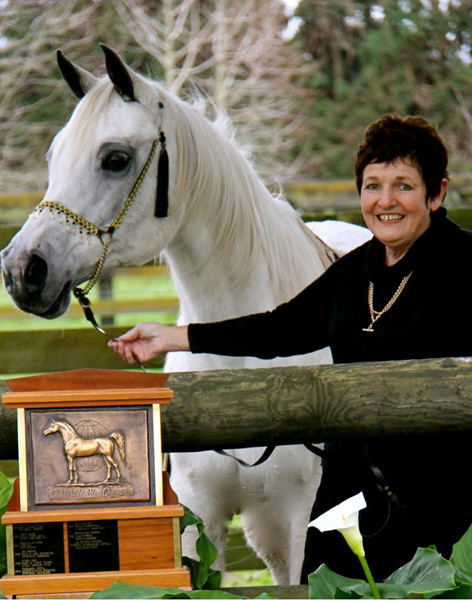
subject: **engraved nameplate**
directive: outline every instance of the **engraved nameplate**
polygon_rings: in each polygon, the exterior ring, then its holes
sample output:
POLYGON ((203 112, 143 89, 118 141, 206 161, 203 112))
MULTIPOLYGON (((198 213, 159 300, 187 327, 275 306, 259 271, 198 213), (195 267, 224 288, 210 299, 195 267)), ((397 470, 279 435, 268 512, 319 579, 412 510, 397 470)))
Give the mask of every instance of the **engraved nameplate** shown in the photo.
POLYGON ((54 523, 28 524, 13 525, 14 569, 15 575, 31 575, 57 573, 64 573, 65 567, 63 523, 54 523))
POLYGON ((70 572, 119 571, 119 561, 118 530, 117 521, 113 520, 97 521, 68 522, 69 558, 70 572))

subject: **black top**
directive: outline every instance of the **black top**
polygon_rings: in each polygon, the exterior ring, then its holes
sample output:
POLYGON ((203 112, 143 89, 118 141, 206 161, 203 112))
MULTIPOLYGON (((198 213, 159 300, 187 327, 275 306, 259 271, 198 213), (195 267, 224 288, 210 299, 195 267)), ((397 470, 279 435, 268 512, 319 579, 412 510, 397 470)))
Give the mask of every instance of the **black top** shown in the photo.
MULTIPOLYGON (((192 324, 188 327, 191 351, 237 356, 256 356, 263 359, 307 353, 327 346, 331 346, 334 362, 341 363, 467 356, 472 355, 472 279, 469 269, 472 258, 472 233, 461 229, 447 218, 445 208, 432 213, 431 226, 412 246, 405 256, 391 268, 385 265, 385 247, 375 238, 341 258, 296 297, 272 311, 212 324, 192 324), (374 332, 364 332, 371 322, 368 304, 369 281, 374 283, 373 307, 379 312, 389 302, 403 278, 413 273, 395 303, 373 326, 374 332)), ((353 441, 340 441, 325 445, 333 458, 324 461, 323 477, 312 514, 312 519, 362 489, 369 505, 360 515, 361 532, 368 534, 364 539, 366 554, 375 577, 380 580, 411 559, 417 547, 435 544, 446 557, 472 521, 471 499, 461 483, 469 479, 471 459, 469 435, 403 436, 353 441), (395 505, 372 474, 371 463, 379 467, 400 505, 395 505)), ((304 579, 323 562, 343 575, 362 578, 358 562, 337 532, 320 534, 310 527, 305 558, 304 579)))
POLYGON ((334 363, 340 363, 464 356, 472 354, 472 288, 471 277, 464 268, 472 257, 472 233, 463 230, 446 218, 446 210, 442 208, 433 213, 432 225, 413 245, 405 256, 395 265, 388 267, 384 264, 385 247, 375 238, 341 258, 296 297, 272 311, 211 324, 191 324, 188 330, 191 351, 236 356, 254 356, 264 359, 307 353, 327 346, 331 347, 334 363), (411 277, 393 307, 374 324, 374 333, 361 331, 370 324, 370 315, 367 301, 369 282, 374 284, 373 306, 378 312, 390 300, 405 276, 412 272, 411 277))

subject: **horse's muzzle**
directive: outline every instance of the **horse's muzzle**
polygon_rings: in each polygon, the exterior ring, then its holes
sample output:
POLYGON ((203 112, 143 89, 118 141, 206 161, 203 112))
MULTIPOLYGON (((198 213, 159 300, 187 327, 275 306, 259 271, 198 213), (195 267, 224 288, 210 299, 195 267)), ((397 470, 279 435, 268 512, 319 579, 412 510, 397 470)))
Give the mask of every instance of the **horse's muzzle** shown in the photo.
POLYGON ((3 280, 5 288, 12 298, 18 308, 25 312, 50 319, 62 316, 69 304, 72 285, 71 281, 67 281, 55 296, 48 283, 48 277, 49 271, 47 261, 42 257, 35 253, 20 261, 14 257, 10 246, 3 251, 1 256, 3 280))

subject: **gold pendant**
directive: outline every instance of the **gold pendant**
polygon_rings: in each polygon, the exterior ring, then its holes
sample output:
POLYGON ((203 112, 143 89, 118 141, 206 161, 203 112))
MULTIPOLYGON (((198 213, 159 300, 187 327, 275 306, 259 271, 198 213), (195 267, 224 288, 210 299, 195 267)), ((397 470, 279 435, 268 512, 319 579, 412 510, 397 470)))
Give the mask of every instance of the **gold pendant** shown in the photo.
POLYGON ((373 326, 373 323, 371 323, 368 328, 363 328, 362 331, 365 332, 374 332, 374 330, 372 326, 373 326))

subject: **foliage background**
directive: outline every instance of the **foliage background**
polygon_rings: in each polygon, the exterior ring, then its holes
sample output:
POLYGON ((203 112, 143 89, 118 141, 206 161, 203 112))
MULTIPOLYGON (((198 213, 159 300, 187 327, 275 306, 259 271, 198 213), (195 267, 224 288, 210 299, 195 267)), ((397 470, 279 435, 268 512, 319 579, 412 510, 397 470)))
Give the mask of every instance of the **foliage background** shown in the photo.
POLYGON ((270 183, 299 179, 351 177, 354 153, 368 124, 385 112, 421 114, 438 126, 450 149, 452 172, 469 172, 472 149, 472 60, 471 53, 472 9, 471 0, 301 0, 292 17, 281 0, 0 0, 0 171, 3 192, 44 190, 47 178, 44 155, 53 135, 60 129, 76 103, 60 80, 55 60, 55 50, 61 48, 71 59, 101 76, 105 70, 98 42, 112 46, 138 71, 163 80, 169 89, 184 96, 197 90, 211 97, 216 108, 228 113, 236 125, 240 141, 253 155, 257 166, 270 183), (286 35, 289 20, 291 30, 299 26, 296 35, 286 35))

